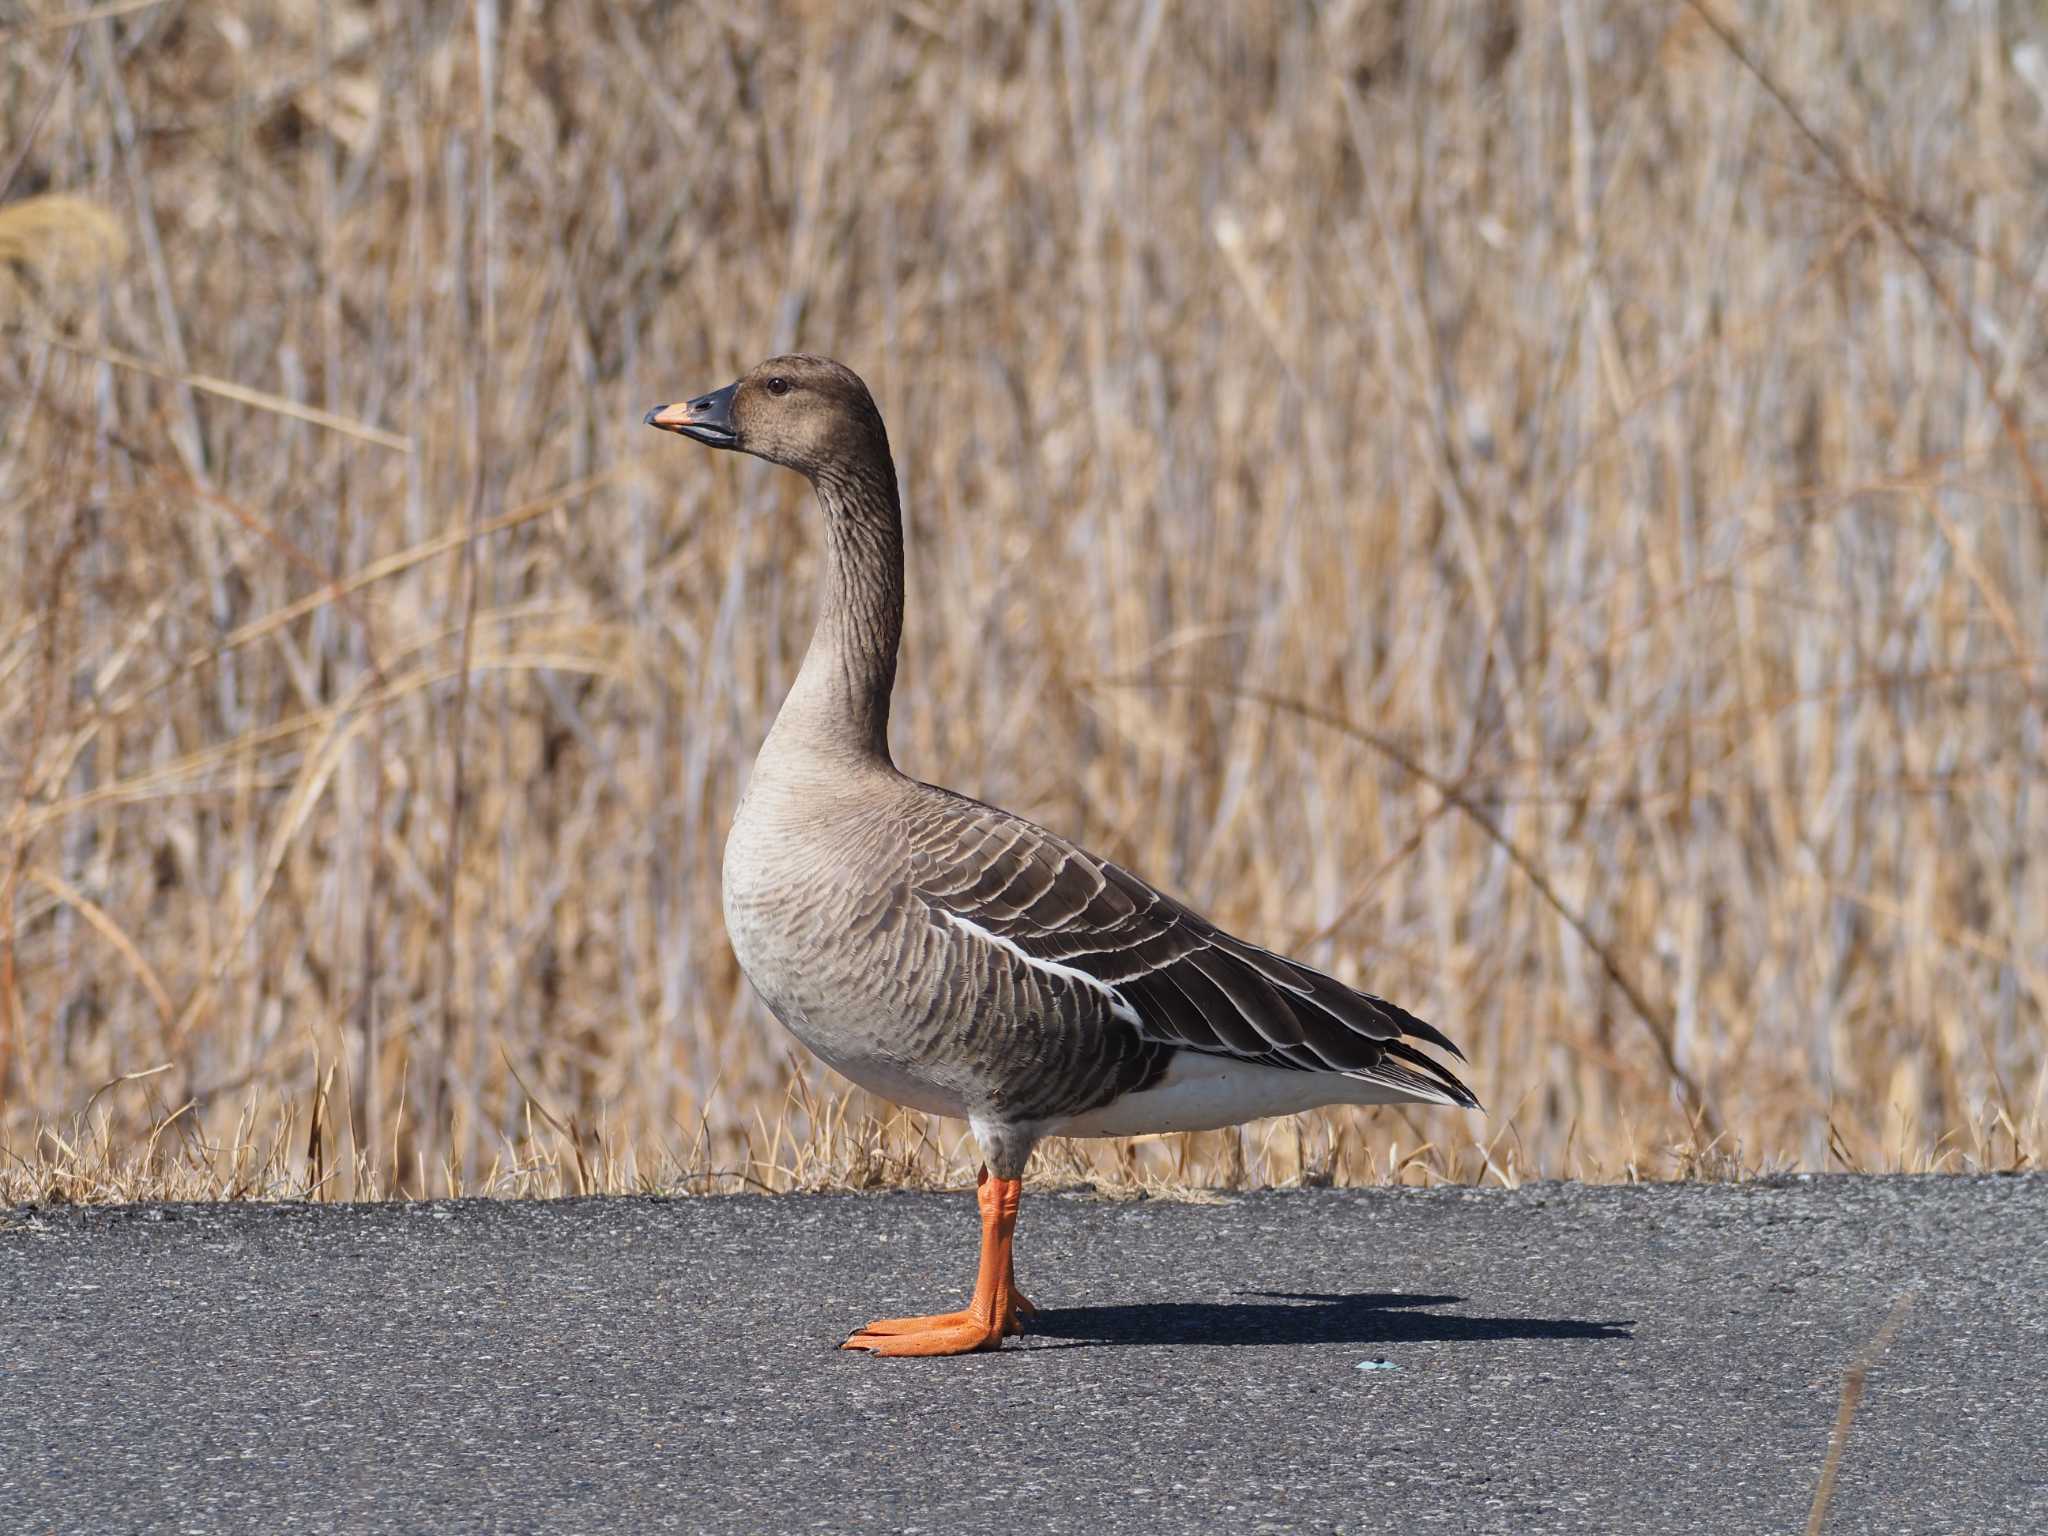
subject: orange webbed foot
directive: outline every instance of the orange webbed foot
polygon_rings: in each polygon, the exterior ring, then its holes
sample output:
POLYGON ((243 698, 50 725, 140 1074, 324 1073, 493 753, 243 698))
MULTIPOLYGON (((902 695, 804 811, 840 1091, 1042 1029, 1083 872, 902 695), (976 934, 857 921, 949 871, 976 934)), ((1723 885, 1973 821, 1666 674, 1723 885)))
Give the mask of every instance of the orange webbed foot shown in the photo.
MULTIPOLYGON (((858 1349, 870 1347, 874 1339, 898 1337, 914 1334, 974 1328, 986 1329, 988 1325, 971 1308, 953 1312, 874 1320, 851 1336, 842 1347, 858 1349)), ((1024 1333, 1024 1318, 1036 1312, 1036 1307, 1019 1294, 1010 1296, 1011 1305, 1004 1314, 999 1336, 1015 1336, 1024 1333)))
POLYGON ((969 1311, 908 1318, 878 1320, 852 1335, 839 1347, 885 1357, 931 1357, 997 1350, 1008 1329, 983 1320, 969 1311))
POLYGON ((874 1320, 852 1334, 843 1347, 861 1347, 853 1342, 866 1336, 882 1337, 921 1332, 958 1325, 971 1321, 971 1314, 965 1311, 874 1320))

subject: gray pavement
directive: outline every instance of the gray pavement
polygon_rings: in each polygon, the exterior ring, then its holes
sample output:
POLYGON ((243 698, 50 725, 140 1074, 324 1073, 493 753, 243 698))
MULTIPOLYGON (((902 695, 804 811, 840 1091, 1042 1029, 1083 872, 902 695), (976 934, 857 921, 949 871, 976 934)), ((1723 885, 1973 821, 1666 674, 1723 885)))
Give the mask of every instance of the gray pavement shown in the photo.
POLYGON ((830 1348, 868 1317, 957 1305, 971 1276, 977 1225, 965 1195, 604 1200, 357 1207, 189 1206, 0 1213, 0 1530, 40 1531, 1175 1531, 1796 1532, 1803 1529, 1848 1369, 1910 1292, 1895 1339, 1870 1369, 1826 1526, 1831 1532, 2048 1532, 2048 1178, 1799 1179, 1754 1185, 1268 1193, 1197 1203, 1028 1195, 1019 1234, 1019 1281, 1044 1309, 1035 1332, 994 1357, 883 1362, 830 1348))

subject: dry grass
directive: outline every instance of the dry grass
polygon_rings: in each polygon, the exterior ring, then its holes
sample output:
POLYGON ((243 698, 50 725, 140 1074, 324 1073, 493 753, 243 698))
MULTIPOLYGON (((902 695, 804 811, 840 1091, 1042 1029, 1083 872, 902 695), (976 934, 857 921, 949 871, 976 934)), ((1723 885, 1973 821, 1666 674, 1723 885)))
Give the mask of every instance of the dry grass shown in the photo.
POLYGON ((1175 1182, 1717 1175, 1768 1166, 2007 1167, 2040 1155, 2048 1068, 2048 806, 2042 738, 2048 583, 2042 372, 2048 99, 2036 4, 1726 7, 1723 23, 1676 2, 1166 7, 1155 0, 864 7, 163 1, 66 26, 58 4, 0 5, 0 704, 0 1199, 941 1182, 966 1172, 957 1130, 840 1099, 749 998, 720 932, 716 863, 734 796, 806 636, 817 548, 797 483, 645 432, 640 412, 795 343, 846 357, 877 387, 907 487, 913 597, 894 741, 905 766, 1076 832, 1241 929, 1409 1003, 1465 1043, 1489 1117, 1349 1113, 1196 1138, 1052 1150, 1053 1174, 1175 1182))

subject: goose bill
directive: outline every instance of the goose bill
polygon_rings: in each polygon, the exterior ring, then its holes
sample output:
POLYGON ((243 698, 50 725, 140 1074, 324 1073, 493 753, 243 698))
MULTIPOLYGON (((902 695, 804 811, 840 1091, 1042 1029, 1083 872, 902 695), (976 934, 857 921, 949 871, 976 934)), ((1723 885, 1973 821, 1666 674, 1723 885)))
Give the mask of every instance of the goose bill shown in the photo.
POLYGON ((737 383, 702 396, 649 410, 643 418, 645 424, 692 438, 713 447, 728 448, 735 447, 739 438, 732 422, 731 410, 737 383))

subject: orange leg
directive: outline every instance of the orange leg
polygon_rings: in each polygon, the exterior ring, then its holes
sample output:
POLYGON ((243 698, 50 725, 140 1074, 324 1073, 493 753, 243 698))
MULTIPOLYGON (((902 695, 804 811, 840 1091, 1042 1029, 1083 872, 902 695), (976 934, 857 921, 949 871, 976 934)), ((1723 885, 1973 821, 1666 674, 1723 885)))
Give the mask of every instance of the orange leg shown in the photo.
POLYGON ((974 1297, 963 1311, 874 1321, 847 1339, 842 1347, 887 1356, 938 1356, 996 1349, 1005 1335, 1022 1332, 1020 1314, 1036 1310, 1016 1293, 1012 1260, 1012 1242, 1021 1194, 1021 1180, 991 1179, 983 1169, 977 1195, 982 1219, 982 1244, 974 1297))

